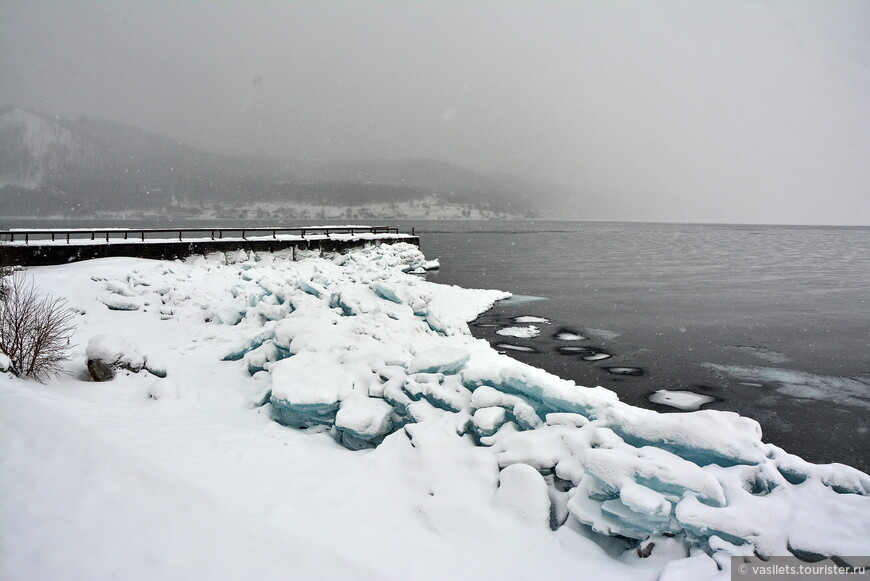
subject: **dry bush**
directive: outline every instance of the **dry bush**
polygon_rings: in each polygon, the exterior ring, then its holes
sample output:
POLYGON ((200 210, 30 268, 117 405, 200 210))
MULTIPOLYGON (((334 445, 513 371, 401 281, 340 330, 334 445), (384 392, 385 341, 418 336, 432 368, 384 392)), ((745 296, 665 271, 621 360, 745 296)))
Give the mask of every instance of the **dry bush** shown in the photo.
POLYGON ((28 279, 23 272, 17 271, 0 279, 0 350, 12 359, 14 364, 13 372, 20 376, 42 381, 61 372, 63 362, 69 359, 67 353, 70 346, 70 339, 75 329, 72 322, 75 313, 65 306, 67 301, 41 293, 32 279, 28 279))

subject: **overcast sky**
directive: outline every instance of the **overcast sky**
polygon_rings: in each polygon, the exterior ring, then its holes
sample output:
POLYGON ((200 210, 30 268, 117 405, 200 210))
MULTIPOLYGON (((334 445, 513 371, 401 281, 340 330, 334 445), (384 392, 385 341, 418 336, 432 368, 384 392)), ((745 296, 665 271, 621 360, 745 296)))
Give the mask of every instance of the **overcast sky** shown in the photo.
POLYGON ((506 172, 523 178, 576 185, 582 192, 618 199, 628 218, 683 221, 870 224, 870 2, 855 1, 511 2, 229 2, 51 2, 0 0, 0 104, 15 104, 75 118, 81 115, 123 121, 218 153, 265 154, 282 159, 434 158, 477 170, 506 172))

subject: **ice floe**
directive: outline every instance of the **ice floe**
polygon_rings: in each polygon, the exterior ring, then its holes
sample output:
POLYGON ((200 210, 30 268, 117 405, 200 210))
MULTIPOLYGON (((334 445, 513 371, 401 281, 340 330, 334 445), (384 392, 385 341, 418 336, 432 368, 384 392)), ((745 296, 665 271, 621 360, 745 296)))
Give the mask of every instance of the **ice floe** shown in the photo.
POLYGON ((685 411, 694 411, 699 409, 704 405, 716 401, 715 397, 695 393, 695 392, 683 390, 658 390, 649 396, 649 401, 662 405, 668 406, 685 411))
POLYGON ((548 298, 546 297, 514 294, 499 301, 499 305, 515 305, 522 304, 544 300, 548 300, 548 298))
POLYGON ((631 376, 639 376, 643 375, 643 371, 641 368, 633 367, 628 367, 617 366, 613 367, 605 367, 605 370, 609 373, 616 375, 631 376))
POLYGON ((532 316, 518 316, 513 319, 516 324, 527 324, 531 323, 544 324, 550 324, 550 320, 542 317, 532 316))
POLYGON ((498 349, 531 353, 537 352, 534 348, 526 346, 521 345, 517 345, 509 343, 500 342, 495 344, 495 347, 498 349))
POLYGON ((521 338, 532 338, 536 337, 540 334, 540 330, 535 324, 522 327, 508 327, 502 328, 496 331, 496 334, 503 336, 521 338))

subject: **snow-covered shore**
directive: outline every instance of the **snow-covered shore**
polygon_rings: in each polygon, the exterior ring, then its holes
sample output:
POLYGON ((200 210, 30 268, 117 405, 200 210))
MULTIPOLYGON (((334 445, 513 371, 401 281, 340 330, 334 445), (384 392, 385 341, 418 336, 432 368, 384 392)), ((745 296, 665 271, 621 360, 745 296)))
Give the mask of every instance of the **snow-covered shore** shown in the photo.
POLYGON ((2 420, 1 577, 11 579, 282 579, 315 576, 330 579, 527 579, 540 577, 610 579, 729 579, 731 555, 870 555, 870 477, 844 465, 812 465, 762 441, 758 423, 734 414, 714 411, 662 414, 626 406, 608 389, 582 387, 506 357, 470 335, 466 324, 507 293, 435 285, 406 272, 425 265, 418 248, 396 243, 334 256, 247 255, 243 252, 177 262, 107 259, 30 270, 43 290, 67 298, 80 315, 68 373, 44 385, 0 376, 2 420), (86 373, 86 353, 109 352, 112 339, 167 374, 163 379, 145 370, 95 384, 86 373), (653 542, 648 558, 638 556, 653 542))

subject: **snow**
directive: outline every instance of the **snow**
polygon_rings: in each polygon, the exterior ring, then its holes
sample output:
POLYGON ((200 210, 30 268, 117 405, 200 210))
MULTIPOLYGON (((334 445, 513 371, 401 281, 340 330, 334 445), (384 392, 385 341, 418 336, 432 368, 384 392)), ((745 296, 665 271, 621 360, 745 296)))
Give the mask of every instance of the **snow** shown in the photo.
POLYGON ((587 338, 577 333, 567 331, 564 331, 557 333, 555 339, 562 341, 577 341, 584 340, 587 338))
POLYGON ((495 502, 520 520, 534 526, 541 528, 549 527, 551 503, 548 494, 548 486, 541 474, 532 467, 525 464, 516 464, 503 469, 499 475, 499 484, 495 497, 495 502))
POLYGON ((406 273, 426 262, 416 246, 376 245, 346 254, 241 253, 192 258, 184 262, 117 258, 30 269, 41 289, 67 298, 76 309, 77 331, 65 373, 44 385, 0 375, 0 469, 3 473, 0 520, 0 577, 17 579, 200 578, 228 579, 305 577, 362 579, 563 578, 568 570, 603 579, 729 579, 730 555, 808 553, 845 555, 870 553, 870 476, 842 464, 814 465, 763 442, 759 424, 736 414, 709 410, 670 414, 633 408, 605 388, 581 386, 501 354, 469 333, 468 323, 507 293, 437 285, 406 273), (145 372, 121 374, 109 383, 90 382, 84 367, 88 356, 132 358, 145 352, 168 376, 160 380, 145 372), (108 310, 101 301, 110 287, 142 307, 134 311, 108 310))
POLYGON ((496 334, 503 336, 522 338, 532 338, 537 337, 540 333, 539 328, 534 325, 529 325, 524 327, 507 327, 497 330, 496 334))

